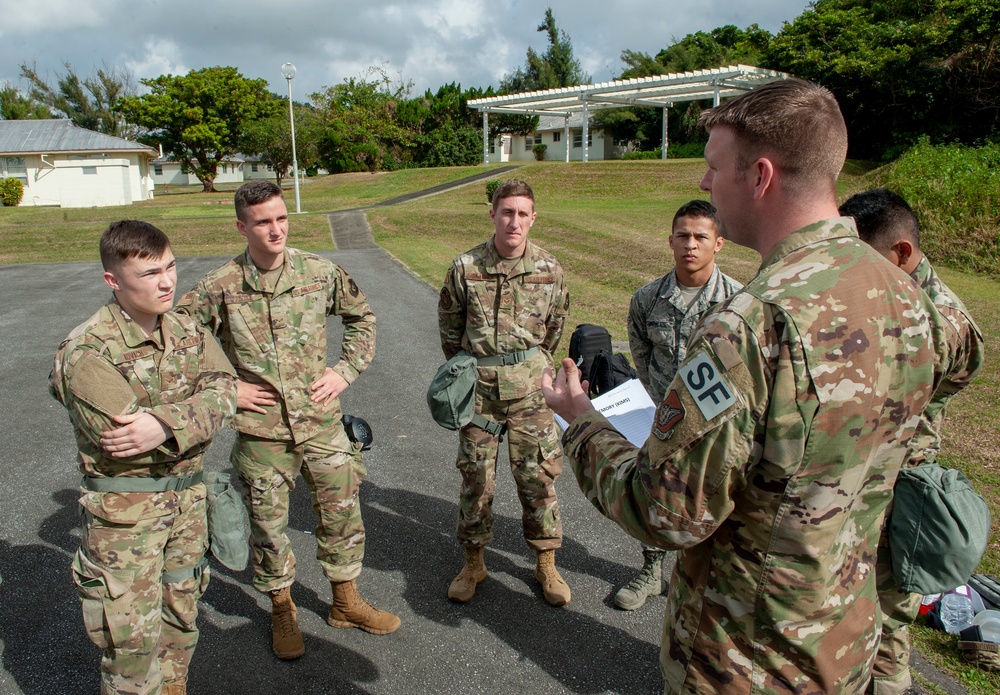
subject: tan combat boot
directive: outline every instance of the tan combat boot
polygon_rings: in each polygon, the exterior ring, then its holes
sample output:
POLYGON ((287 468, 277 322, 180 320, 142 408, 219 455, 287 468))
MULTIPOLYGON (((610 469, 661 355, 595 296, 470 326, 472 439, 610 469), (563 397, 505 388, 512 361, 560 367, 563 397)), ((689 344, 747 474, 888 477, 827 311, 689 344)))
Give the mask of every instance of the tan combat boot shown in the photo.
POLYGON ((272 646, 274 654, 281 659, 295 659, 301 657, 305 651, 305 647, 301 633, 297 624, 297 609, 290 597, 290 586, 269 592, 272 602, 272 646))
POLYGON ((166 682, 165 681, 161 690, 161 695, 187 695, 187 691, 186 687, 187 681, 187 677, 166 682))
POLYGON ((401 625, 400 619, 392 613, 374 608, 358 592, 355 580, 340 582, 331 582, 333 594, 333 602, 327 622, 333 627, 348 628, 356 627, 372 634, 379 635, 385 635, 396 631, 401 625))
POLYGON ((537 551, 537 562, 534 574, 537 581, 541 584, 545 599, 551 606, 561 606, 569 604, 571 600, 571 593, 570 589, 559 573, 555 566, 555 549, 537 551))
POLYGON ((448 598, 453 601, 463 603, 470 601, 475 595, 477 585, 486 579, 488 575, 483 559, 484 547, 480 546, 465 546, 465 565, 449 586, 448 593, 448 598))

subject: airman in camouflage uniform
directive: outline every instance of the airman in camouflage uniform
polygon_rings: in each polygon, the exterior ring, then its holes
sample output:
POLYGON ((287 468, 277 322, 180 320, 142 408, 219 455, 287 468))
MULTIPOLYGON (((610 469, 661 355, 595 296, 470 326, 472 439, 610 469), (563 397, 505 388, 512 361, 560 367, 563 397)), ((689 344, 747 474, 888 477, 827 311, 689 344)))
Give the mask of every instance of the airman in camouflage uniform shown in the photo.
MULTIPOLYGON (((948 401, 975 378, 983 365, 983 336, 962 302, 939 278, 919 247, 919 224, 913 211, 902 197, 884 188, 867 191, 853 196, 840 207, 841 215, 855 218, 860 238, 908 274, 927 295, 946 320, 950 359, 946 377, 923 412, 920 425, 911 445, 912 453, 905 466, 910 467, 935 462, 941 443, 940 433, 948 401)), ((918 616, 921 596, 902 592, 893 580, 887 534, 883 534, 880 540, 876 573, 882 617, 882 637, 872 670, 873 678, 869 691, 878 695, 903 695, 912 683, 909 666, 911 648, 908 626, 918 616)), ((891 515, 891 504, 885 519, 891 515)))
MULTIPOLYGON (((724 245, 714 207, 708 201, 694 200, 681 206, 675 214, 668 242, 675 257, 675 269, 638 289, 631 299, 627 323, 630 351, 641 382, 656 404, 662 401, 677 369, 686 355, 687 342, 700 318, 710 307, 734 294, 742 285, 719 270, 714 259, 724 245)), ((615 594, 614 602, 622 610, 635 610, 642 606, 648 596, 661 594, 665 551, 645 544, 642 549, 644 561, 640 572, 615 594)))
POLYGON ((362 569, 365 533, 357 492, 366 473, 358 445, 351 443, 344 429, 338 395, 368 367, 375 353, 375 317, 359 287, 340 266, 318 256, 286 247, 288 216, 281 189, 269 181, 255 180, 243 185, 236 194, 237 227, 249 244, 245 252, 211 273, 179 301, 178 310, 189 313, 219 338, 238 375, 238 411, 233 425, 239 434, 230 458, 240 477, 251 522, 251 543, 255 587, 272 597, 272 646, 278 658, 297 659, 306 650, 297 623, 297 611, 290 595, 296 562, 286 533, 290 493, 300 472, 306 481, 317 518, 317 556, 335 595, 328 623, 336 627, 358 627, 374 634, 388 634, 400 627, 398 617, 372 607, 358 594, 355 581, 362 569), (326 322, 329 315, 338 315, 345 326, 339 361, 327 368, 326 322))
POLYGON ((579 385, 579 373, 568 360, 554 385, 548 373, 543 386, 548 404, 572 423, 562 439, 582 490, 602 512, 645 543, 679 550, 668 597, 661 665, 667 693, 863 693, 867 685, 881 627, 873 564, 882 520, 893 485, 926 406, 940 380, 945 337, 940 314, 906 276, 857 239, 852 219, 836 217, 836 178, 846 156, 846 127, 832 94, 817 85, 791 78, 761 87, 706 112, 702 118, 710 133, 702 188, 710 192, 727 238, 757 250, 764 259, 757 275, 744 289, 705 316, 689 342, 687 355, 656 413, 648 442, 637 451, 594 410, 579 385))
POLYGON ((559 343, 569 308, 569 296, 558 260, 527 239, 535 217, 533 192, 525 182, 511 179, 495 192, 491 212, 496 232, 492 238, 458 257, 447 272, 438 307, 442 349, 448 360, 463 349, 479 359, 475 411, 485 422, 473 422, 460 429, 460 447, 456 465, 462 476, 457 539, 466 549, 466 564, 449 588, 449 599, 467 603, 487 574, 483 559, 484 549, 493 539, 492 505, 500 434, 507 432, 510 462, 523 512, 522 519, 526 543, 537 552, 536 576, 550 605, 566 605, 571 599, 570 590, 554 566, 554 551, 561 546, 562 532, 555 482, 562 470, 562 454, 552 413, 546 406, 540 391, 541 377, 559 343))
POLYGON ((201 481, 204 453, 211 439, 235 413, 236 387, 232 369, 215 340, 188 317, 170 312, 177 275, 167 236, 151 225, 134 220, 112 224, 102 237, 101 248, 107 283, 115 290, 115 298, 71 333, 58 349, 49 383, 51 395, 67 407, 77 440, 79 466, 84 475, 81 491, 83 538, 73 563, 73 577, 82 599, 84 622, 89 638, 104 650, 101 665, 101 692, 134 695, 156 694, 184 695, 189 665, 198 639, 197 602, 208 585, 206 487, 201 481))

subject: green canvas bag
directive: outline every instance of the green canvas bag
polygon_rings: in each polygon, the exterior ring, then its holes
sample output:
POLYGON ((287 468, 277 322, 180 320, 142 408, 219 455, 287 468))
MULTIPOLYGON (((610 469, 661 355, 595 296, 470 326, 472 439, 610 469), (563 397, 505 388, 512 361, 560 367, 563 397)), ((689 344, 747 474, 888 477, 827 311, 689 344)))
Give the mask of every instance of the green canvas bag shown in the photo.
POLYGON ((478 377, 476 357, 463 350, 445 363, 438 369, 427 391, 427 403, 434 421, 442 427, 451 430, 457 430, 472 421, 475 410, 475 393, 478 377))
POLYGON ((211 552, 220 563, 232 570, 243 571, 249 563, 248 522, 247 512, 238 492, 231 482, 230 475, 226 473, 206 472, 204 478, 208 496, 208 526, 211 552))
POLYGON ((986 502, 972 487, 968 479, 961 472, 934 464, 927 464, 901 470, 896 481, 889 528, 889 544, 892 573, 897 585, 906 592, 926 595, 945 592, 966 583, 979 564, 989 539, 990 515, 986 502))

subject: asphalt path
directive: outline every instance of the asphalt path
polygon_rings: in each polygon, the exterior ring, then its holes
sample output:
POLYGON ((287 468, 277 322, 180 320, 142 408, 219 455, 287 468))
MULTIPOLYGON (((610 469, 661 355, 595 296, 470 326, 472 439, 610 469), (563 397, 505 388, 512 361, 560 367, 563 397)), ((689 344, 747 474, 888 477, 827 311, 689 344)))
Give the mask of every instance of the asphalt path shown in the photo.
MULTIPOLYGON (((639 612, 615 610, 610 598, 642 562, 638 544, 598 514, 579 492, 568 466, 557 485, 566 535, 556 563, 574 593, 570 606, 548 607, 532 574, 534 557, 522 539, 520 512, 505 453, 498 468, 495 539, 485 555, 490 575, 470 604, 451 604, 445 594, 464 557, 455 539, 459 477, 454 465, 457 436, 436 426, 425 409, 424 390, 442 359, 437 336, 436 289, 417 279, 385 251, 374 247, 322 254, 344 266, 368 296, 377 317, 377 353, 373 364, 343 395, 345 412, 365 417, 373 427, 376 443, 365 459, 369 473, 361 491, 368 546, 358 587, 373 604, 401 615, 402 628, 394 634, 380 637, 326 625, 331 591, 315 559, 314 518, 304 484, 294 490, 289 533, 299 563, 293 591, 307 652, 293 663, 277 660, 270 651, 269 600, 252 588, 249 571, 234 573, 213 562, 211 583, 200 607, 201 638, 191 666, 189 693, 205 693, 649 693, 663 691, 657 664, 664 605, 663 597, 651 598, 639 612)), ((54 351, 62 339, 110 298, 97 262, 0 266, 0 412, 2 416, 0 482, 0 639, 2 643, 0 694, 98 693, 99 650, 86 639, 69 567, 78 543, 78 485, 74 441, 65 410, 47 394, 46 383, 54 351)), ((179 258, 179 290, 184 291, 226 258, 179 258)), ((209 469, 228 470, 232 431, 218 436, 209 453, 209 469)), ((339 354, 339 322, 330 321, 331 364, 339 354)))

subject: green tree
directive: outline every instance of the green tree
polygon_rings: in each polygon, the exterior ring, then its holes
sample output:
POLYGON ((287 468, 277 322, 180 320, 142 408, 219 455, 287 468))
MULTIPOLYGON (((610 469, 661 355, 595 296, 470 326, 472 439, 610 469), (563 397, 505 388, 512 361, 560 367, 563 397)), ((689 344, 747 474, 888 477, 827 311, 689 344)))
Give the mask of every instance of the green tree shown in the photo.
MULTIPOLYGON (((541 56, 531 46, 527 48, 525 65, 501 79, 498 94, 507 94, 589 84, 591 80, 574 54, 570 37, 557 27, 552 9, 547 7, 543 21, 536 30, 547 34, 548 48, 541 56)), ((495 138, 501 133, 524 134, 532 132, 537 128, 538 116, 505 115, 490 116, 490 137, 495 138)))
POLYGON ((127 68, 103 66, 97 69, 93 76, 81 79, 69 63, 63 64, 67 72, 57 76, 56 85, 52 86, 39 74, 35 64, 20 63, 21 76, 30 84, 30 100, 46 105, 52 111, 63 115, 80 127, 114 136, 134 139, 142 133, 114 110, 116 103, 122 98, 136 94, 137 88, 133 75, 127 68))
POLYGON ((322 126, 318 144, 318 157, 322 166, 332 173, 336 172, 389 170, 405 166, 412 158, 413 133, 398 120, 397 113, 412 88, 411 83, 393 82, 383 66, 372 66, 359 78, 350 78, 342 83, 310 95, 321 116, 322 126))
POLYGON ((442 86, 435 93, 428 89, 424 95, 401 103, 397 114, 401 126, 413 133, 414 146, 413 161, 417 166, 462 166, 476 164, 482 157, 482 137, 479 113, 467 106, 468 99, 482 97, 482 90, 463 91, 461 85, 453 82, 442 86))
POLYGON ((896 0, 819 0, 782 31, 766 50, 766 65, 824 84, 838 96, 851 136, 852 156, 892 158, 926 133, 935 142, 958 140, 969 142, 996 136, 1000 122, 1000 0, 922 0, 913 3, 896 0))
POLYGON ((25 95, 14 86, 6 83, 0 87, 0 119, 9 120, 47 119, 54 118, 51 109, 46 105, 36 101, 25 95))
MULTIPOLYGON (((706 32, 700 31, 687 35, 653 55, 625 49, 619 57, 626 66, 618 79, 627 79, 714 68, 735 64, 760 65, 774 36, 753 23, 744 30, 730 24, 706 32)), ((645 108, 628 108, 602 111, 595 114, 595 127, 617 140, 631 140, 641 149, 650 149, 662 143, 662 113, 659 109, 645 108)), ((711 105, 709 101, 680 104, 668 114, 668 130, 678 142, 696 142, 705 139, 704 131, 697 126, 698 117, 703 109, 711 105)))
POLYGON ((300 173, 316 164, 318 155, 317 147, 320 123, 317 111, 309 105, 293 103, 295 123, 295 152, 293 152, 290 120, 287 111, 287 101, 279 96, 274 96, 279 108, 279 112, 270 117, 246 124, 241 150, 248 155, 258 155, 273 167, 277 185, 281 185, 283 179, 292 174, 293 165, 296 158, 300 173))
POLYGON ((213 192, 219 165, 223 160, 239 151, 249 124, 280 112, 280 105, 266 89, 266 79, 246 79, 234 67, 210 67, 192 71, 183 76, 165 75, 140 82, 151 90, 149 94, 127 97, 119 102, 118 110, 128 119, 150 130, 145 141, 162 145, 172 160, 180 162, 183 171, 194 173, 202 183, 204 192, 213 192))

